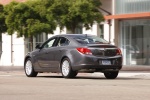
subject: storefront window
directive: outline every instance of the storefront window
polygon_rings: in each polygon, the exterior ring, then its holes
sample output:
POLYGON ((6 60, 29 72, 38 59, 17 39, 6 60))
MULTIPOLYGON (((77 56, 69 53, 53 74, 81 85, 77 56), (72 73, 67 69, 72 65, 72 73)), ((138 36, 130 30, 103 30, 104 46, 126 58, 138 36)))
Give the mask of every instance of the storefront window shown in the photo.
POLYGON ((121 22, 121 48, 123 53, 124 61, 124 65, 150 65, 150 20, 126 20, 121 22))
POLYGON ((134 13, 145 12, 149 12, 150 11, 149 6, 150 8, 150 0, 115 0, 115 14, 125 14, 134 13))

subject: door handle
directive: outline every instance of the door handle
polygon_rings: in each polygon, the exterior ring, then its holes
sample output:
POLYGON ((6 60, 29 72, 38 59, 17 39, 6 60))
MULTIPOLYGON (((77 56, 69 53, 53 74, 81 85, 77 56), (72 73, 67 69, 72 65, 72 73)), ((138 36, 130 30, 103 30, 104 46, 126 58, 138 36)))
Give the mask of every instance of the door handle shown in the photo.
POLYGON ((62 52, 64 50, 59 50, 59 52, 62 52))

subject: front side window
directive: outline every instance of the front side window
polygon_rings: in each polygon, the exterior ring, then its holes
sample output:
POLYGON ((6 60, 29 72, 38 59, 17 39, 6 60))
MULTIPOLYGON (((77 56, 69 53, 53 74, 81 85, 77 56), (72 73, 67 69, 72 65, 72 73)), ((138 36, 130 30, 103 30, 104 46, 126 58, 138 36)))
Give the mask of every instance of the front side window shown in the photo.
POLYGON ((44 47, 42 48, 49 48, 53 46, 56 39, 57 38, 54 38, 50 40, 42 46, 44 47))

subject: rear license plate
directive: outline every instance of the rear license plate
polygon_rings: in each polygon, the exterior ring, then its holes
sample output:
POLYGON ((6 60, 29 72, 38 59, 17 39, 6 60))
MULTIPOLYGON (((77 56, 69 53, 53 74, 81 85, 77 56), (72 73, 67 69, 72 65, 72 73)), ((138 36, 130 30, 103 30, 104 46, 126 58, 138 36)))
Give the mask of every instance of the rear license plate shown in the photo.
POLYGON ((102 65, 111 65, 111 61, 109 60, 102 60, 102 65))

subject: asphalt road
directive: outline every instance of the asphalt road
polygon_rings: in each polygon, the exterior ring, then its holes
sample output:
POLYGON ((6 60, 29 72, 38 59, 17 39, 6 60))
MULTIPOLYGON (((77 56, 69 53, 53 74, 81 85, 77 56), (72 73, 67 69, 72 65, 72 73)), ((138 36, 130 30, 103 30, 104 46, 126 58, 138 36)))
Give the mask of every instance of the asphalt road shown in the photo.
POLYGON ((116 80, 109 80, 104 78, 103 74, 96 73, 92 74, 80 74, 74 79, 65 79, 61 77, 61 74, 57 74, 47 73, 39 74, 38 77, 34 78, 30 78, 26 77, 22 71, 14 71, 8 72, 10 71, 1 72, 0 70, 0 100, 150 100, 150 73, 148 72, 121 72, 116 80))

